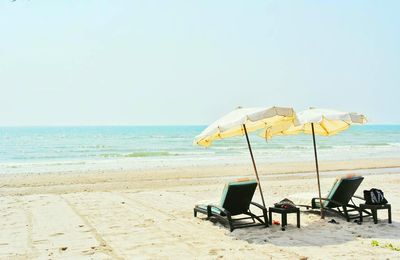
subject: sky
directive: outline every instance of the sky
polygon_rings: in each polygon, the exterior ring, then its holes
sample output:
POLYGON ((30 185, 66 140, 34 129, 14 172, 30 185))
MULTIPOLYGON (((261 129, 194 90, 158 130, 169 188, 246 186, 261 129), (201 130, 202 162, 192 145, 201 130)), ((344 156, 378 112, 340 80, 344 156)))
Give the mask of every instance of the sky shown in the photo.
POLYGON ((249 107, 288 106, 300 111, 309 107, 319 107, 363 113, 371 123, 399 123, 400 69, 400 1, 187 1, 115 1, 74 1, 16 0, 18 1, 0 1, 0 126, 93 125, 125 125, 208 124, 238 106, 249 107))

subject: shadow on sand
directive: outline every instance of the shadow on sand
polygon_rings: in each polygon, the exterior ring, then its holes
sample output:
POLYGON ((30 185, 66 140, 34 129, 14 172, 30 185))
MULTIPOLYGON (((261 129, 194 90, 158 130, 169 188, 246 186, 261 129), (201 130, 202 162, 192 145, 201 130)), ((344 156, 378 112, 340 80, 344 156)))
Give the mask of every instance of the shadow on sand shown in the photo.
MULTIPOLYGON (((379 216, 378 224, 374 224, 372 218, 365 218, 363 223, 360 225, 354 222, 346 222, 346 220, 336 215, 328 214, 324 220, 320 219, 318 213, 312 212, 301 212, 301 219, 307 219, 307 224, 302 224, 301 228, 297 228, 295 224, 295 219, 288 216, 288 225, 284 232, 279 225, 273 225, 267 228, 259 227, 246 228, 242 229, 237 229, 230 233, 227 231, 230 235, 236 239, 245 241, 256 244, 264 244, 268 243, 279 246, 285 246, 285 247, 339 245, 352 241, 356 241, 361 239, 374 240, 385 239, 383 240, 399 239, 400 227, 400 222, 388 223, 385 215, 379 216), (329 223, 333 218, 336 223, 329 223)), ((223 227, 223 225, 213 221, 215 225, 223 227)), ((279 217, 274 217, 274 219, 279 219, 279 217)))

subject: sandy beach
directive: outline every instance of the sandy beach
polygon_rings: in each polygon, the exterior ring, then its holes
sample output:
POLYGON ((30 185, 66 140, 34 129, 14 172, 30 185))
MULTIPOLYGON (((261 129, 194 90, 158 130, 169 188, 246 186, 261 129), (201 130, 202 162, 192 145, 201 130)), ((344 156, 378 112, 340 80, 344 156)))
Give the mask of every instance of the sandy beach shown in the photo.
MULTIPOLYGON (((386 212, 378 212, 381 221, 375 226, 370 218, 362 224, 348 223, 343 219, 335 216, 329 216, 322 221, 316 213, 301 212, 301 229, 296 229, 294 219, 290 215, 288 228, 284 232, 276 225, 267 228, 256 227, 235 230, 231 233, 220 224, 193 217, 193 206, 200 200, 218 200, 225 182, 240 177, 253 177, 250 165, 188 168, 172 168, 147 171, 109 171, 5 175, 0 177, 1 182, 0 255, 1 259, 155 259, 219 258, 254 259, 330 259, 334 258, 349 259, 359 258, 378 259, 394 259, 400 257, 399 252, 384 246, 390 242, 394 247, 400 247, 400 225, 397 220, 400 216, 399 203, 400 159, 390 159, 343 162, 336 161, 322 162, 322 189, 324 193, 328 191, 336 176, 354 172, 366 177, 357 193, 362 195, 362 190, 376 187, 383 190, 393 209, 393 223, 388 225, 386 212), (339 224, 327 223, 333 217, 339 224), (379 246, 371 246, 373 240, 379 241, 379 246)), ((291 162, 259 165, 267 206, 287 197, 295 198, 297 194, 317 194, 313 162, 306 163, 291 162)), ((255 200, 260 201, 257 191, 255 200)))
POLYGON ((0 260, 51 259, 247 259, 358 259, 400 259, 400 119, 398 115, 400 90, 400 1, 277 1, 42 1, 0 0, 1 48, 0 74, 0 260), (372 191, 363 222, 358 213, 364 192, 373 188, 382 190, 390 205, 380 206, 377 214, 371 203, 386 204, 381 193, 372 191), (318 208, 323 200, 328 201, 323 207, 342 205, 343 214, 323 214, 318 208), (271 207, 285 199, 292 201, 281 205, 290 211, 271 207), (226 209, 210 208, 204 204, 218 204, 226 209), (228 225, 217 221, 218 217, 229 219, 228 225), (244 221, 260 221, 259 226, 244 221), (273 220, 267 228, 266 219, 273 220))

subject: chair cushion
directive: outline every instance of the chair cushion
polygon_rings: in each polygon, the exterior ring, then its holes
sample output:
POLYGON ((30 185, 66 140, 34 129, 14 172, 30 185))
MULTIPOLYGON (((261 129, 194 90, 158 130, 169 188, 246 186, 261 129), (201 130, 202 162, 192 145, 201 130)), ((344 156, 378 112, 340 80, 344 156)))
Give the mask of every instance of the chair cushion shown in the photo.
MULTIPOLYGON (((360 178, 361 177, 354 174, 347 174, 344 176, 337 177, 331 188, 325 198, 330 199, 332 199, 335 194, 335 193, 342 182, 344 180, 348 180, 360 178)), ((329 201, 325 200, 322 202, 324 207, 327 207, 329 203, 329 201)), ((320 207, 320 205, 319 200, 316 200, 314 204, 318 207, 320 207)))
MULTIPOLYGON (((201 209, 205 211, 206 213, 207 209, 207 205, 205 204, 199 204, 194 207, 196 207, 201 209)), ((213 207, 211 209, 212 213, 220 215, 224 215, 220 213, 222 212, 217 208, 213 207)))
POLYGON ((256 180, 242 179, 238 179, 238 180, 230 182, 226 184, 225 184, 224 188, 219 205, 224 205, 224 204, 228 190, 229 187, 232 186, 248 185, 249 184, 257 183, 257 181, 256 180))

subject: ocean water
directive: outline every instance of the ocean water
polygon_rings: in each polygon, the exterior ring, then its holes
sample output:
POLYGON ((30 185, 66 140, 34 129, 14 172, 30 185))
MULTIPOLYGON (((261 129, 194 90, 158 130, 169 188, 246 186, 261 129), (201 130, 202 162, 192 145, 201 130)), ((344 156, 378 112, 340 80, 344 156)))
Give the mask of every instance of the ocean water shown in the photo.
MULTIPOLYGON (((244 137, 238 137, 217 141, 209 149, 192 145, 193 138, 203 130, 206 126, 97 126, 94 127, 0 127, 0 174, 14 173, 101 170, 137 169, 224 164, 239 164, 250 163, 250 159, 246 141, 244 137)), ((368 158, 376 159, 400 157, 400 125, 365 125, 363 126, 353 126, 348 130, 335 136, 327 137, 317 136, 318 153, 320 160, 344 160, 368 158)), ((313 161, 312 137, 308 135, 286 136, 275 137, 269 140, 262 139, 253 133, 250 137, 255 157, 257 162, 302 161, 313 161)))

